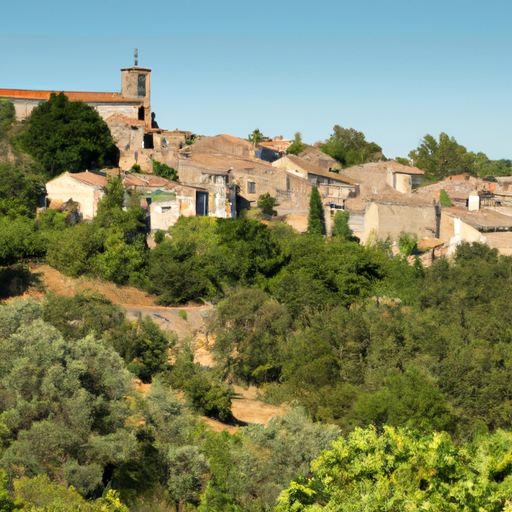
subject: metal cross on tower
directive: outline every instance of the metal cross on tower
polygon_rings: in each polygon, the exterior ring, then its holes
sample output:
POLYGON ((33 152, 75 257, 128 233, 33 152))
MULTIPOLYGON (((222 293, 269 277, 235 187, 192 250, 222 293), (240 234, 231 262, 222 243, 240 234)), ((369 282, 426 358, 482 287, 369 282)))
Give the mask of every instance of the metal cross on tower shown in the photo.
POLYGON ((134 48, 134 65, 137 66, 138 66, 138 49, 136 48, 134 48))

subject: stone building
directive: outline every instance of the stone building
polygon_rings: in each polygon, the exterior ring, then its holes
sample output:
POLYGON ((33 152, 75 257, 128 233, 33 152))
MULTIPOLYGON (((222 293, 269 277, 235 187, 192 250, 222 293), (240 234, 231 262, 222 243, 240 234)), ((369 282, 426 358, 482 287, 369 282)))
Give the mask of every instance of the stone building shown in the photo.
MULTIPOLYGON (((61 91, 72 101, 82 101, 95 108, 103 119, 107 120, 110 116, 119 115, 131 120, 142 121, 146 129, 151 129, 150 81, 151 77, 151 70, 147 68, 133 67, 121 69, 121 92, 89 92, 61 91)), ((0 96, 9 99, 14 103, 17 121, 22 121, 30 115, 33 109, 41 103, 48 100, 52 92, 62 92, 58 90, 45 91, 14 89, 0 89, 0 96)))
MULTIPOLYGON (((190 132, 176 130, 170 131, 160 129, 156 124, 151 108, 151 69, 136 66, 121 69, 121 92, 91 92, 61 91, 72 101, 82 101, 93 107, 106 122, 109 127, 115 142, 120 152, 120 169, 129 170, 134 163, 138 163, 144 171, 151 171, 153 159, 171 166, 176 166, 177 151, 191 136, 190 132)), ((0 89, 0 96, 8 99, 14 103, 17 121, 24 121, 36 106, 49 99, 51 94, 60 90, 51 91, 12 89, 0 89)))
POLYGON ((86 220, 91 220, 96 214, 99 200, 104 196, 104 188, 107 182, 105 177, 91 172, 73 173, 66 172, 60 176, 50 181, 45 185, 50 202, 66 203, 70 200, 79 203, 82 216, 86 220))
POLYGON ((385 239, 389 236, 393 241, 397 241, 402 232, 407 232, 416 234, 419 240, 424 239, 436 238, 438 234, 438 221, 439 215, 435 205, 407 203, 370 202, 367 206, 364 219, 364 231, 362 241, 365 243, 374 238, 385 239))
MULTIPOLYGON (((149 214, 147 218, 148 230, 167 229, 176 223, 180 216, 205 216, 213 214, 209 207, 209 191, 203 187, 186 185, 152 175, 147 175, 121 172, 119 176, 126 191, 136 191, 141 194, 141 206, 146 209, 149 214)), ((48 201, 51 207, 55 204, 59 205, 71 201, 77 204, 80 212, 85 220, 92 220, 96 215, 99 201, 104 195, 104 188, 107 183, 106 176, 90 172, 66 173, 46 183, 48 201)), ((223 217, 227 216, 226 212, 219 209, 216 216, 223 217)))
POLYGON ((420 186, 423 180, 424 175, 424 171, 414 167, 404 165, 392 160, 391 160, 385 164, 387 175, 387 183, 394 189, 402 193, 409 193, 420 186))
POLYGON ((340 169, 341 165, 338 161, 328 155, 317 148, 309 146, 303 151, 298 154, 299 157, 313 164, 323 168, 330 171, 332 169, 340 169))
POLYGON ((476 211, 471 211, 467 208, 456 206, 442 209, 440 228, 440 239, 449 246, 448 254, 455 252, 457 245, 462 242, 471 242, 485 243, 492 248, 496 248, 502 255, 512 256, 512 209, 506 207, 502 208, 483 209, 476 211))
POLYGON ((277 211, 281 214, 308 210, 309 204, 309 196, 314 185, 318 186, 319 191, 325 204, 334 204, 342 206, 346 198, 357 194, 357 183, 353 180, 335 173, 331 173, 324 169, 294 156, 286 156, 271 164, 255 157, 254 147, 245 140, 227 135, 205 138, 180 151, 178 169, 180 180, 186 183, 204 187, 209 190, 209 202, 221 203, 226 200, 231 213, 235 206, 233 198, 235 190, 238 196, 237 205, 239 209, 256 207, 259 196, 268 193, 278 201, 277 211))

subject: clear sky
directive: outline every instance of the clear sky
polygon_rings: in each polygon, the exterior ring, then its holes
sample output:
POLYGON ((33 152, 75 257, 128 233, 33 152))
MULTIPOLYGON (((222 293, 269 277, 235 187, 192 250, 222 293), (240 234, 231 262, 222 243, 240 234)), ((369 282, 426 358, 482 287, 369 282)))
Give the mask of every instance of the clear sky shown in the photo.
POLYGON ((268 136, 283 135, 289 139, 300 130, 306 143, 327 139, 335 124, 365 132, 367 140, 378 143, 387 157, 406 156, 428 132, 437 137, 443 130, 470 150, 484 152, 491 158, 512 158, 512 29, 512 2, 503 0, 297 0, 293 1, 201 0, 103 1, 73 2, 66 0, 26 0, 22 2, 3 2, 0 11, 0 88, 100 91, 120 91, 120 68, 133 65, 133 47, 139 48, 139 66, 152 68, 152 107, 161 128, 189 130, 206 136, 227 133, 245 138, 256 127, 268 136))

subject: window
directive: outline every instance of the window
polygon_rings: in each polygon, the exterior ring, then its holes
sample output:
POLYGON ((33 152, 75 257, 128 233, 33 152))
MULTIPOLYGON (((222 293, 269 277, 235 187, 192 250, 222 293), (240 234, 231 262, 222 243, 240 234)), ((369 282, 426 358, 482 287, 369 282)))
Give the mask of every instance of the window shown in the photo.
POLYGON ((286 188, 288 192, 290 191, 291 187, 290 183, 290 179, 288 175, 286 178, 286 188))
POLYGON ((138 97, 145 97, 146 95, 146 76, 143 74, 138 74, 137 85, 137 93, 138 97))
POLYGON ((250 180, 247 184, 247 190, 249 194, 255 194, 256 192, 256 186, 254 182, 250 182, 250 180))

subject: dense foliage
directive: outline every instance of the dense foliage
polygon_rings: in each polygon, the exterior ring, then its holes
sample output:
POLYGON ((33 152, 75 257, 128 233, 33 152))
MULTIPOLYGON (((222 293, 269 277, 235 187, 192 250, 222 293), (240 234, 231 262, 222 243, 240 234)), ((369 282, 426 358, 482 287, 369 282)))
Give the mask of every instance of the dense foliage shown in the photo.
POLYGON ((90 168, 100 168, 106 165, 117 165, 119 153, 115 145, 107 125, 95 109, 80 101, 71 101, 62 93, 52 93, 50 99, 42 103, 36 107, 26 121, 26 128, 19 137, 18 143, 21 148, 43 166, 47 176, 54 177, 66 171, 74 172, 83 171, 90 168))
MULTIPOLYGON (((440 258, 429 269, 404 258, 416 250, 416 236, 402 232, 398 243, 401 254, 391 257, 389 240, 375 240, 366 247, 356 244, 345 212, 336 213, 333 238, 323 237, 321 197, 312 192, 308 233, 301 235, 282 222, 202 217, 180 218, 151 251, 145 241, 145 215, 136 194, 126 194, 118 178, 110 180, 93 222, 81 222, 64 212, 51 211, 35 216, 42 179, 40 166, 12 145, 22 127, 16 125, 9 102, 0 101, 0 252, 0 297, 22 293, 31 275, 23 264, 30 259, 43 259, 68 276, 94 275, 119 284, 131 284, 156 293, 162 305, 207 302, 215 304, 206 326, 214 347, 215 365, 210 368, 195 362, 190 343, 160 329, 150 317, 128 320, 122 308, 90 290, 68 298, 48 292, 40 304, 22 300, 0 306, 0 510, 91 510, 147 512, 151 510, 271 511, 282 491, 276 510, 510 510, 512 430, 512 315, 509 305, 512 288, 512 260, 481 244, 461 244, 451 260, 440 258), (267 427, 250 424, 233 434, 212 432, 199 418, 198 414, 233 424, 233 384, 255 385, 266 402, 296 407, 284 418, 273 418, 267 427)), ((379 157, 357 132, 339 130, 326 145, 346 151, 338 154, 343 165, 379 157)), ((427 164, 446 173, 457 172, 457 160, 470 162, 455 142, 443 136, 433 154, 420 155, 427 164)), ((267 196, 261 207, 273 210, 273 198, 267 196)))
POLYGON ((258 201, 258 207, 263 215, 269 217, 276 216, 278 212, 274 209, 277 205, 277 200, 268 193, 259 196, 258 201))
POLYGON ((332 134, 324 143, 320 148, 322 151, 338 161, 344 167, 348 167, 373 161, 378 161, 384 159, 382 152, 382 148, 375 143, 367 141, 364 134, 352 128, 347 129, 335 124, 332 134))
POLYGON ((438 140, 430 134, 425 135, 418 147, 409 153, 409 157, 417 167, 425 171, 425 177, 432 180, 440 180, 452 175, 467 173, 477 176, 483 177, 488 175, 493 176, 507 176, 511 174, 511 160, 503 160, 492 161, 482 152, 475 153, 467 150, 464 146, 458 144, 454 137, 450 137, 445 133, 441 133, 438 140))
POLYGON ((290 154, 297 155, 303 151, 309 146, 302 142, 302 136, 301 132, 296 132, 294 136, 294 141, 288 148, 286 152, 290 154))
POLYGON ((153 159, 152 169, 154 175, 168 179, 172 181, 178 181, 179 177, 177 171, 173 168, 167 165, 168 164, 163 164, 153 159))
POLYGON ((88 272, 120 284, 132 283, 142 285, 145 281, 149 253, 145 236, 144 210, 140 207, 137 195, 132 196, 125 210, 125 195, 120 178, 113 178, 108 182, 103 199, 99 202, 97 214, 92 223, 81 223, 74 227, 55 231, 47 250, 47 259, 50 264, 65 274, 74 277, 88 272))
POLYGON ((204 510, 263 511, 271 508, 280 491, 297 475, 308 476, 310 462, 341 433, 336 427, 313 424, 303 411, 295 410, 285 417, 273 419, 267 428, 255 425, 231 435, 226 432, 219 434, 206 430, 163 380, 179 381, 192 372, 189 384, 191 399, 221 403, 220 385, 210 387, 210 394, 201 392, 200 370, 185 353, 173 368, 163 370, 145 394, 137 392, 120 356, 116 352, 115 333, 128 325, 121 309, 97 294, 89 293, 69 298, 50 295, 41 306, 31 301, 19 300, 0 308, 0 466, 9 478, 0 478, 0 503, 4 510, 84 510, 127 511, 119 498, 133 510, 167 510, 172 506, 181 510, 203 502, 204 510))
POLYGON ((316 511, 337 512, 345 511, 364 512, 373 510, 403 512, 414 510, 439 511, 475 511, 499 512, 512 510, 512 467, 510 463, 510 455, 512 448, 512 435, 501 431, 491 436, 482 436, 474 443, 457 448, 445 433, 422 435, 414 431, 385 427, 380 436, 373 427, 367 430, 357 429, 345 439, 339 439, 312 464, 312 478, 305 482, 292 482, 289 488, 280 495, 276 512, 316 511))

